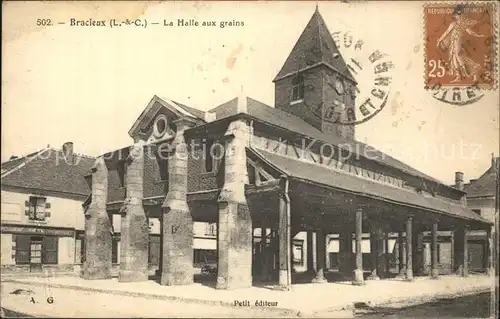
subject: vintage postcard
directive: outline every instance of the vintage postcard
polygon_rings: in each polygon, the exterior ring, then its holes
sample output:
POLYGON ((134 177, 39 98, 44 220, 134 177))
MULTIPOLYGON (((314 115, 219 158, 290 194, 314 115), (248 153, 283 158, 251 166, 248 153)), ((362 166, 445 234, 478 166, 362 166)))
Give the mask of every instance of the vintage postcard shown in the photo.
POLYGON ((493 318, 498 317, 498 227, 500 176, 499 4, 495 1, 340 1, 67 1, 3 1, 2 7, 1 280, 0 317, 125 318, 329 317, 342 318, 456 317, 493 318))

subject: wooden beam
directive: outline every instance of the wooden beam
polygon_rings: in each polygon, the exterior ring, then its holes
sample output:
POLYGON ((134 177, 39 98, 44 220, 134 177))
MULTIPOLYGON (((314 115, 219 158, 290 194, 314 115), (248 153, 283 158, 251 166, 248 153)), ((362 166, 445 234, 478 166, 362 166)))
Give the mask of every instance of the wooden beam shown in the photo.
POLYGON ((271 192, 277 192, 282 191, 283 187, 280 183, 280 179, 273 179, 273 180, 262 182, 258 185, 245 185, 245 193, 248 195, 254 195, 263 194, 271 192))

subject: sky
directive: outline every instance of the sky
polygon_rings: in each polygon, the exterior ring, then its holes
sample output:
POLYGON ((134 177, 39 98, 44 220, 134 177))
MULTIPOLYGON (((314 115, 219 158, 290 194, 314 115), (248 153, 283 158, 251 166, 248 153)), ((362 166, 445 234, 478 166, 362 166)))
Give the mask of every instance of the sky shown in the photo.
MULTIPOLYGON (((73 141, 75 152, 95 156, 133 143, 127 132, 155 94, 203 110, 208 110, 237 96, 242 87, 248 96, 274 106, 274 78, 315 10, 316 2, 118 2, 21 2, 3 3, 2 40, 2 163, 13 155, 22 156, 50 145, 59 149, 64 142, 73 141), (147 21, 148 27, 79 27, 70 25, 71 20, 108 20, 114 18, 147 21), (176 23, 177 19, 205 21, 216 21, 216 27, 163 27, 164 20, 176 23), (220 21, 243 22, 243 26, 220 27, 220 21), (37 19, 51 19, 52 26, 37 26, 37 19)), ((360 53, 361 59, 377 49, 386 53, 394 65, 388 101, 380 113, 365 123, 356 125, 356 138, 446 183, 453 183, 455 170, 464 172, 466 181, 478 177, 490 166, 492 153, 499 155, 499 89, 483 91, 484 95, 479 101, 469 105, 457 106, 437 101, 424 87, 424 27, 422 2, 364 2, 348 3, 319 1, 319 9, 330 31, 364 40, 363 52, 356 53, 341 45, 339 49, 344 57, 360 53)), ((368 76, 366 70, 359 80, 361 95, 371 91, 371 84, 363 78, 368 76)))

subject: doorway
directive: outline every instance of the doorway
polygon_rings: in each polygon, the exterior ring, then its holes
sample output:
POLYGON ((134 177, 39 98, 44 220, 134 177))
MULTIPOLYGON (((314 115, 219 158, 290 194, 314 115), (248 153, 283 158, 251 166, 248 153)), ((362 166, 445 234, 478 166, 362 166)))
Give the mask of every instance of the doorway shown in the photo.
POLYGON ((41 237, 31 237, 30 246, 30 272, 41 272, 42 270, 42 248, 43 238, 41 237))

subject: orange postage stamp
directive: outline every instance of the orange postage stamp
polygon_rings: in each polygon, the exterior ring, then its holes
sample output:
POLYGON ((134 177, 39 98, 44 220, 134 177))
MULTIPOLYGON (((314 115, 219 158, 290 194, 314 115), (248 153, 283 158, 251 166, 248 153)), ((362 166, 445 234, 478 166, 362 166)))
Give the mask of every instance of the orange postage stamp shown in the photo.
POLYGON ((495 84, 496 73, 495 56, 496 41, 495 36, 496 24, 494 3, 476 2, 466 3, 446 3, 428 4, 424 7, 425 49, 425 80, 426 88, 447 87, 466 87, 475 86, 482 89, 491 89, 495 84))

